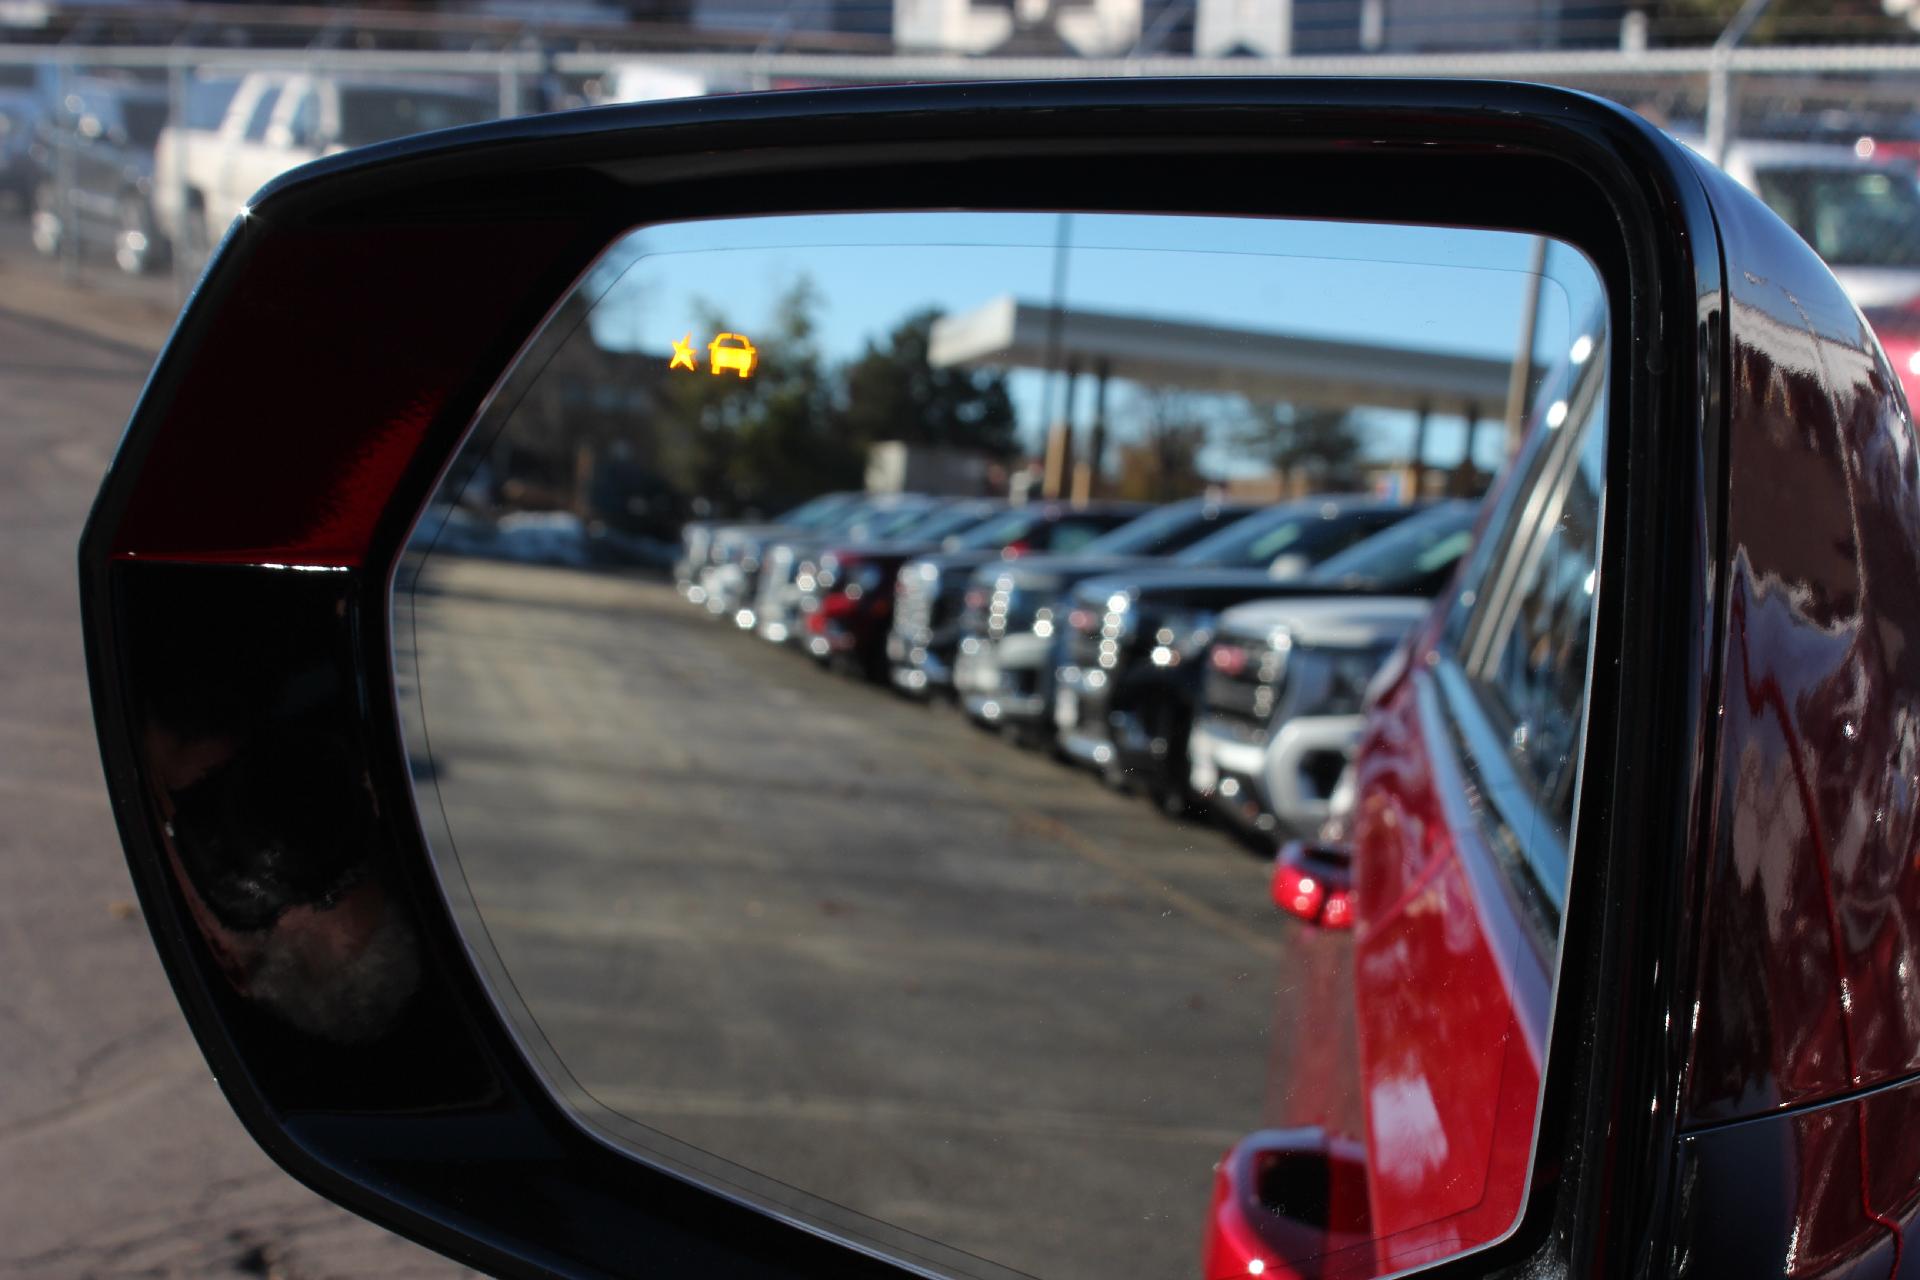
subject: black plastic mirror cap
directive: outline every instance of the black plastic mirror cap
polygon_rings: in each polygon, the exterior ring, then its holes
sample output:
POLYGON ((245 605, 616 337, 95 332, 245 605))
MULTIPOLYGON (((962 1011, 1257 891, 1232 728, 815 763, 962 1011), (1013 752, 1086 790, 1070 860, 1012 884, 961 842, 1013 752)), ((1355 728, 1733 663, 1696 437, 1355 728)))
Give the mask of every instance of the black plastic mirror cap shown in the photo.
POLYGON ((396 728, 389 587, 402 545, 438 476, 522 347, 616 234, 643 223, 713 216, 914 208, 1155 212, 1460 224, 1551 234, 1589 253, 1611 291, 1614 400, 1605 580, 1678 583, 1657 608, 1620 594, 1602 603, 1602 638, 1621 658, 1596 675, 1593 751, 1626 763, 1617 793, 1584 808, 1576 868, 1533 1184, 1520 1225, 1503 1243, 1432 1269, 1455 1276, 1523 1266, 1580 1272, 1660 1246, 1668 1213, 1672 1110, 1645 1105, 1676 1090, 1681 1063, 1675 958, 1705 677, 1685 655, 1704 627, 1718 510, 1705 496, 1719 456, 1721 249, 1695 158, 1641 120, 1600 100, 1554 89, 1497 83, 1358 80, 1129 80, 868 89, 702 99, 538 117, 449 131, 318 161, 269 184, 229 233, 155 369, 82 537, 80 568, 91 687, 108 786, 140 900, 184 1013, 249 1132, 291 1173, 345 1206, 458 1259, 503 1275, 897 1275, 940 1271, 937 1248, 879 1259, 715 1178, 644 1164, 607 1135, 616 1127, 494 992, 491 956, 464 941, 426 852, 396 728), (252 990, 245 977, 246 936, 291 912, 349 897, 401 943, 372 1018, 330 1022, 320 1000, 252 990), (244 775, 256 829, 306 851, 263 902, 242 901, 179 807, 206 809, 244 775), (337 819, 320 841, 287 779, 307 769, 329 780, 337 819))

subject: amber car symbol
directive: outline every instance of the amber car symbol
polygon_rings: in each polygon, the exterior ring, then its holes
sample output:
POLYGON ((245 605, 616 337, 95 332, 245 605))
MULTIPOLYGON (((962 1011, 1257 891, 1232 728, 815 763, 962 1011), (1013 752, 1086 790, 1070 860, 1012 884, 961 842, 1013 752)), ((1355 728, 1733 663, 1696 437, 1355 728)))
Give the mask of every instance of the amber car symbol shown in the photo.
POLYGON ((720 333, 708 346, 710 371, 717 376, 728 370, 735 371, 740 379, 750 378, 757 366, 758 356, 757 349, 742 335, 731 333, 720 333))

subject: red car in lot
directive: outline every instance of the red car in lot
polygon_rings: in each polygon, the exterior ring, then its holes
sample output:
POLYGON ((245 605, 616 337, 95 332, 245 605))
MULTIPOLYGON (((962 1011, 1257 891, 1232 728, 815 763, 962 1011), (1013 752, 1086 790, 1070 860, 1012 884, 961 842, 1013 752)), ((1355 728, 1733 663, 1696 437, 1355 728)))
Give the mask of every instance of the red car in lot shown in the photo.
MULTIPOLYGON (((1649 1274, 1909 1277, 1920 1223, 1920 1006, 1913 974, 1920 959, 1920 751, 1910 717, 1917 685, 1908 638, 1920 621, 1920 499, 1912 418, 1894 387, 1915 347, 1899 316, 1873 316, 1880 342, 1811 256, 1743 204, 1731 210, 1730 236, 1777 250, 1775 275, 1732 283, 1724 512, 1711 530, 1728 566, 1708 587, 1694 678, 1724 681, 1696 755, 1700 857, 1686 895, 1686 967, 1666 977, 1687 994, 1662 1043, 1598 1050, 1673 1054, 1676 1089, 1645 1100, 1652 1119, 1673 1131, 1675 1207, 1649 1274)), ((1323 1123, 1262 1130, 1237 1144, 1219 1164, 1202 1259, 1204 1276, 1370 1277, 1434 1262, 1505 1239, 1535 1184, 1562 924, 1579 889, 1571 858, 1580 814, 1619 794, 1620 776, 1582 777, 1598 709, 1591 675, 1607 463, 1591 392, 1575 382, 1520 456, 1454 589, 1373 685, 1347 850, 1284 849, 1275 867, 1275 904, 1347 951, 1348 987, 1318 1005, 1324 1024, 1350 1023, 1356 1077, 1296 1103, 1324 1115, 1334 1094, 1351 1090, 1353 1132, 1323 1123)))
POLYGON ((1293 845, 1275 865, 1275 900, 1285 911, 1333 930, 1353 925, 1350 1006, 1326 1009, 1325 1019, 1353 1021, 1362 1133, 1330 1133, 1317 1128, 1256 1134, 1222 1161, 1204 1254, 1204 1275, 1375 1276, 1500 1237, 1517 1217, 1526 1186, 1550 1016, 1560 915, 1564 908, 1593 625, 1604 465, 1604 316, 1592 317, 1587 357, 1542 394, 1553 424, 1538 423, 1486 514, 1482 531, 1453 588, 1371 687, 1372 712, 1357 755, 1350 869, 1304 859, 1293 845), (1272 1208, 1312 1202, 1318 1222, 1272 1208))

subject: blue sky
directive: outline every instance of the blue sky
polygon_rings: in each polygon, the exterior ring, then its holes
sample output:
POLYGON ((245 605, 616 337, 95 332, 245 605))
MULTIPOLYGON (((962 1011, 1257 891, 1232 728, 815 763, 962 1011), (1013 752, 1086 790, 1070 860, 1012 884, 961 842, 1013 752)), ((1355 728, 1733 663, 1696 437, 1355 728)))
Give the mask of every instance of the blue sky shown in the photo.
MULTIPOLYGON (((1066 304, 1073 307, 1429 350, 1512 358, 1527 293, 1533 238, 1506 232, 1270 219, 1074 214, 1065 219, 1066 304)), ((803 275, 820 296, 818 341, 828 360, 845 360, 914 310, 967 311, 1006 293, 1042 305, 1051 298, 1063 221, 1058 214, 897 213, 755 218, 669 224, 635 231, 608 253, 609 266, 631 261, 592 315, 593 340, 604 346, 665 353, 688 330, 704 345, 702 314, 717 308, 740 333, 766 332, 776 299, 803 275)), ((1537 334, 1537 358, 1556 360, 1573 342, 1575 317, 1588 315, 1600 288, 1586 261, 1566 246, 1550 245, 1537 334)), ((1360 419, 1369 454, 1394 457, 1406 453, 1413 433, 1410 413, 1368 410, 1360 419)), ((1027 370, 1010 378, 1024 440, 1038 440, 1047 379, 1027 370)), ((1448 466, 1460 457, 1465 424, 1437 414, 1429 428, 1428 461, 1448 466)), ((1202 459, 1216 472, 1258 470, 1258 464, 1215 446, 1202 459)), ((1500 462, 1499 432, 1482 431, 1483 466, 1500 462)), ((1123 412, 1128 391, 1116 387, 1112 403, 1123 412)), ((1128 427, 1116 412, 1116 436, 1124 441, 1128 427)))

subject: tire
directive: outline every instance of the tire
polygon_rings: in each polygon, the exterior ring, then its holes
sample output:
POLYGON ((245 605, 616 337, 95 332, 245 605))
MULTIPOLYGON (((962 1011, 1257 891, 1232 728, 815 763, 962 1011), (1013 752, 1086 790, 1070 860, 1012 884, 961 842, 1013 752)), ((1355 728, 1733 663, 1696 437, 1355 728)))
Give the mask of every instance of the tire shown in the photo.
POLYGON ((164 248, 149 205, 135 193, 126 193, 120 200, 117 207, 113 251, 115 263, 124 274, 137 277, 151 273, 164 259, 164 248))
POLYGON ((31 240, 36 252, 47 258, 57 258, 63 250, 67 233, 67 222, 63 214, 58 193, 52 182, 42 182, 34 188, 30 213, 31 240))
POLYGON ((1146 782, 1145 789, 1152 802, 1165 815, 1171 818, 1184 818, 1196 813, 1195 798, 1190 788, 1187 737, 1191 727, 1191 717, 1169 698, 1156 700, 1151 723, 1153 737, 1166 743, 1165 751, 1158 761, 1155 773, 1146 782))

